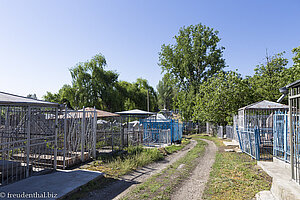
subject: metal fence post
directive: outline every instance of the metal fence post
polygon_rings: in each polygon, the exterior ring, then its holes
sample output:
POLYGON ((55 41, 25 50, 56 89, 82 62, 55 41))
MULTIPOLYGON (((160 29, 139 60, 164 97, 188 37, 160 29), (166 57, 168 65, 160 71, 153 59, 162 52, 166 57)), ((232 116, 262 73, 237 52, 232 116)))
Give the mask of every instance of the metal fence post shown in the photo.
POLYGON ((256 126, 255 131, 255 146, 256 160, 260 160, 260 156, 259 145, 259 130, 256 126))
POLYGON ((287 111, 285 111, 284 116, 284 160, 287 161, 287 153, 288 141, 287 137, 288 131, 288 125, 287 127, 288 118, 287 111))
POLYGON ((67 132, 67 106, 65 106, 65 110, 64 125, 64 142, 63 157, 63 169, 67 168, 66 167, 66 140, 67 136, 66 138, 67 132))
POLYGON ((93 158, 96 159, 96 142, 97 132, 96 134, 97 130, 97 112, 95 106, 94 109, 94 116, 93 131, 93 158))
POLYGON ((83 107, 82 116, 82 122, 81 126, 82 124, 81 137, 81 161, 84 162, 84 151, 85 135, 85 107, 83 107))
POLYGON ((58 129, 58 108, 56 108, 55 111, 55 137, 54 152, 54 170, 58 169, 57 168, 57 150, 58 142, 57 144, 58 129))
MULTIPOLYGON (((292 100, 293 99, 289 98, 289 123, 290 139, 290 157, 291 169, 291 173, 292 179, 295 179, 294 164, 294 147, 293 138, 294 134, 293 130, 292 111, 293 113, 292 108, 293 110, 292 105, 292 100)), ((293 95, 292 92, 291 95, 293 95)))
POLYGON ((249 152, 251 156, 253 156, 252 147, 251 138, 250 134, 250 130, 246 131, 248 132, 248 137, 250 149, 250 152, 249 152))
POLYGON ((31 118, 31 108, 32 107, 28 106, 27 117, 28 115, 27 128, 27 137, 26 150, 27 156, 26 165, 27 163, 26 168, 26 177, 29 177, 29 166, 30 158, 29 160, 30 148, 30 134, 31 118))
POLYGON ((238 126, 236 126, 236 130, 239 142, 240 147, 242 151, 242 153, 243 151, 244 153, 243 148, 240 135, 239 133, 238 126))
POLYGON ((173 142, 173 119, 171 119, 170 123, 171 137, 171 145, 173 142))
POLYGON ((112 122, 110 122, 110 126, 111 136, 112 148, 112 152, 114 147, 112 146, 114 146, 113 143, 113 136, 114 138, 113 133, 112 126, 112 122))

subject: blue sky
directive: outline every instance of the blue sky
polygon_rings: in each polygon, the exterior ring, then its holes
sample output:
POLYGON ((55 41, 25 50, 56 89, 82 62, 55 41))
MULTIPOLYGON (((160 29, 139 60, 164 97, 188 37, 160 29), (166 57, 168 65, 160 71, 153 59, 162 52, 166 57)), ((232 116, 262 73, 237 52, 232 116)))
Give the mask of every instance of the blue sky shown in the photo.
POLYGON ((222 39, 220 45, 225 46, 224 57, 230 70, 236 69, 243 75, 252 75, 256 65, 263 62, 266 50, 271 54, 286 51, 286 57, 292 59, 291 49, 300 45, 300 1, 254 0, 206 0, 191 1, 187 0, 178 1, 170 0, 123 0, 91 1, 61 0, 57 1, 25 0, 18 1, 10 0, 0 0, 0 91, 23 95, 35 92, 40 99, 47 91, 56 92, 65 84, 71 84, 71 77, 68 69, 80 62, 90 59, 97 53, 102 53, 106 58, 108 65, 107 69, 115 70, 120 74, 119 79, 132 82, 141 77, 147 79, 151 85, 155 87, 161 78, 161 70, 158 64, 158 55, 162 44, 169 44, 174 42, 173 37, 177 34, 180 27, 201 23, 219 31, 219 37, 222 39))

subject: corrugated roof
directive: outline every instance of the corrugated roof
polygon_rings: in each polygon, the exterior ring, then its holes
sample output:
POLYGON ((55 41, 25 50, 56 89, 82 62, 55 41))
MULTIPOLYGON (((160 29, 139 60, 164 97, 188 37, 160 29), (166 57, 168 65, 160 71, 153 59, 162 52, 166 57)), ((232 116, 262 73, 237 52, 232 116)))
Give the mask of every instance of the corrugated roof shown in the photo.
POLYGON ((248 109, 288 109, 288 106, 283 104, 278 103, 266 100, 262 100, 264 101, 257 102, 246 106, 239 109, 239 110, 248 109))
POLYGON ((137 109, 133 109, 135 110, 123 111, 119 112, 115 112, 120 115, 138 115, 136 116, 141 115, 153 115, 154 113, 141 110, 137 109))
POLYGON ((51 107, 58 107, 61 105, 57 103, 56 103, 39 100, 37 100, 26 97, 16 95, 3 92, 0 92, 0 105, 11 105, 26 106, 30 106, 28 105, 34 106, 51 107))

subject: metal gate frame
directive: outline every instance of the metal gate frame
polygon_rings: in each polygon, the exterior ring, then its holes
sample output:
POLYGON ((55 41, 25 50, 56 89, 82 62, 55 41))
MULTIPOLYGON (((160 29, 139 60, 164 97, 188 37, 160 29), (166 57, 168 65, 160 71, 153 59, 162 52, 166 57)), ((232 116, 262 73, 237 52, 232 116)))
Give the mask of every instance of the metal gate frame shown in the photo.
POLYGON ((1 139, 0 143, 1 161, 1 180, 0 182, 2 186, 28 177, 34 174, 47 172, 49 170, 57 170, 57 139, 58 107, 48 107, 25 105, 0 105, 0 127, 1 139))
POLYGON ((299 81, 296 82, 286 87, 290 89, 289 94, 289 129, 291 134, 290 135, 290 156, 291 172, 292 180, 293 178, 296 182, 300 183, 300 88, 299 81))
POLYGON ((60 158, 62 158, 62 165, 63 169, 65 169, 81 162, 84 162, 92 158, 96 159, 96 138, 97 120, 97 116, 96 109, 93 111, 86 111, 84 107, 83 110, 69 110, 66 106, 63 113, 60 117, 60 129, 59 140, 60 158))

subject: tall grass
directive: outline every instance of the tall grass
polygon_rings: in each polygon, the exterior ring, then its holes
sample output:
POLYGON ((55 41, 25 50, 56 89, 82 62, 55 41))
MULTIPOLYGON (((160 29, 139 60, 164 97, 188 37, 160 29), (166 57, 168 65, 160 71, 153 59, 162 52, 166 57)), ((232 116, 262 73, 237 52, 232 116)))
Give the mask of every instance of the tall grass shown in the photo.
POLYGON ((161 160, 165 157, 163 155, 158 149, 154 148, 143 148, 143 146, 130 146, 125 149, 127 153, 126 154, 122 154, 111 156, 102 156, 98 158, 98 160, 94 162, 92 166, 87 169, 100 171, 105 173, 106 175, 114 177, 119 176, 126 174, 131 171, 136 169, 139 167, 144 166, 151 163, 156 161, 161 160))

